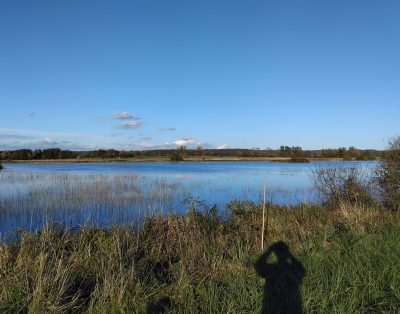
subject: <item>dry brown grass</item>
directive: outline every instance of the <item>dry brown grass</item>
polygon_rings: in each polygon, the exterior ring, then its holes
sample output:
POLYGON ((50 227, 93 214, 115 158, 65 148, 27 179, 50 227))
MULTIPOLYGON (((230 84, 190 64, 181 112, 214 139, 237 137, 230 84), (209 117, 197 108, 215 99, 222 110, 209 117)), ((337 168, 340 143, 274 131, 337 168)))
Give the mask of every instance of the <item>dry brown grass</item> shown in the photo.
POLYGON ((331 214, 333 219, 340 225, 349 230, 360 233, 365 232, 369 228, 377 227, 383 223, 388 222, 392 219, 396 219, 398 215, 393 215, 383 209, 377 208, 373 208, 366 206, 362 204, 357 204, 341 203, 338 207, 336 211, 331 214))

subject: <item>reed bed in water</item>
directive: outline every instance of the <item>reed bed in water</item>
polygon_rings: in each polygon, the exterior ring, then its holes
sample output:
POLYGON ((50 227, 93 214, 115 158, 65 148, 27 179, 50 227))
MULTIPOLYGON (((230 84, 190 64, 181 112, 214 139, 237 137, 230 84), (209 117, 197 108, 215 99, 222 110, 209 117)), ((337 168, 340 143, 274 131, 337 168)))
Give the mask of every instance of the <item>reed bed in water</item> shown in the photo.
MULTIPOLYGON (((255 262, 260 254, 260 238, 262 211, 262 204, 234 201, 228 204, 229 218, 221 216, 212 208, 201 212, 191 209, 187 214, 154 216, 144 221, 138 228, 118 227, 107 229, 83 227, 74 232, 67 228, 61 229, 47 226, 41 232, 31 233, 23 232, 21 240, 10 244, 0 244, 0 313, 62 313, 66 312, 95 313, 162 313, 168 311, 172 313, 260 313, 263 301, 264 280, 256 275, 255 262)), ((321 313, 378 312, 394 313, 400 307, 400 272, 398 266, 398 257, 400 253, 400 217, 398 213, 391 213, 379 208, 366 208, 361 205, 342 204, 339 210, 333 211, 320 206, 274 206, 270 205, 270 220, 266 247, 279 240, 283 240, 306 270, 300 289, 304 311, 321 313)))
MULTIPOLYGON (((15 234, 16 229, 21 228, 31 231, 41 228, 48 223, 59 222, 74 227, 81 225, 106 227, 115 224, 136 225, 145 217, 161 213, 176 212, 185 212, 190 204, 190 200, 199 200, 207 199, 218 206, 218 210, 223 211, 227 202, 233 199, 247 199, 254 200, 261 199, 261 190, 256 190, 243 186, 241 191, 222 181, 220 185, 208 180, 204 181, 188 178, 177 177, 172 179, 117 173, 93 174, 50 172, 3 171, 0 176, 0 239, 8 238, 15 234)), ((289 200, 294 198, 295 192, 288 192, 279 187, 270 187, 268 191, 268 199, 274 201, 284 201, 285 197, 289 200), (279 198, 273 196, 278 194, 279 198)), ((304 191, 300 190, 298 194, 300 199, 304 191)))
POLYGON ((61 222, 68 225, 75 226, 84 224, 89 225, 107 226, 114 224, 128 224, 138 223, 142 218, 176 209, 176 205, 180 203, 182 199, 189 198, 189 192, 181 185, 174 183, 170 183, 162 179, 151 179, 129 174, 76 174, 46 173, 4 172, 0 177, 0 230, 4 233, 11 232, 17 228, 24 228, 30 230, 40 228, 49 222, 61 222))

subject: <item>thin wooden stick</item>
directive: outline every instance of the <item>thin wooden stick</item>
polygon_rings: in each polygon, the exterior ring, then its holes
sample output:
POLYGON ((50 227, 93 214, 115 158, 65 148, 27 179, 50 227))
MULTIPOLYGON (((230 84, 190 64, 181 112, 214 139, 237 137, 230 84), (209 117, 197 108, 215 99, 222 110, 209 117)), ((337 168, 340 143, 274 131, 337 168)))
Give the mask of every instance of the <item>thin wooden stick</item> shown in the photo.
POLYGON ((263 205, 262 222, 262 226, 261 243, 261 251, 265 250, 264 249, 264 241, 265 223, 265 214, 266 196, 266 177, 264 177, 264 186, 263 201, 263 205))

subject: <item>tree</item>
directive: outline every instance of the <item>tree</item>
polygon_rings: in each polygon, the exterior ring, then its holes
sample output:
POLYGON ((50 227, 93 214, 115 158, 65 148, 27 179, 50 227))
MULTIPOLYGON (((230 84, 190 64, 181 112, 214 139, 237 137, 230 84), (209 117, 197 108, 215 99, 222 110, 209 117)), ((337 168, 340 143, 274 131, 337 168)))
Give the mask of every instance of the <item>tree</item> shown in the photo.
POLYGON ((180 146, 179 148, 170 155, 170 160, 175 162, 184 161, 184 156, 186 151, 186 147, 184 146, 180 146))
POLYGON ((178 150, 174 152, 170 155, 170 160, 174 162, 177 162, 184 161, 184 159, 180 151, 178 150))
POLYGON ((202 157, 203 160, 205 160, 205 153, 203 147, 200 145, 198 145, 197 148, 197 155, 202 157))
POLYGON ((381 188, 382 198, 385 206, 390 209, 396 211, 400 211, 400 136, 390 139, 387 148, 381 160, 377 170, 377 177, 380 188, 381 188))
POLYGON ((303 153, 302 148, 298 146, 294 147, 292 147, 291 150, 291 157, 299 158, 302 157, 303 153))
POLYGON ((288 146, 280 146, 280 156, 283 157, 290 157, 292 153, 292 148, 288 146))

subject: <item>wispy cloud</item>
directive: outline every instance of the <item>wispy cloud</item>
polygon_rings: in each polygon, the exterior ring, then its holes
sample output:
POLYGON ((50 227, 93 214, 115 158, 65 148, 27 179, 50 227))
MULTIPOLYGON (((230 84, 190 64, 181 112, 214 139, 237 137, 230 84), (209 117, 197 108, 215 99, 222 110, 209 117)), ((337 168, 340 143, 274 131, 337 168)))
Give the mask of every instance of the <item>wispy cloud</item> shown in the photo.
POLYGON ((221 144, 223 145, 218 145, 217 144, 216 149, 228 149, 229 147, 229 145, 227 144, 221 144))
POLYGON ((126 112, 117 112, 112 114, 112 118, 115 119, 123 119, 121 120, 129 119, 140 120, 141 118, 139 116, 131 114, 125 111, 126 112))
POLYGON ((26 148, 29 149, 39 149, 53 147, 64 149, 77 150, 86 150, 100 147, 103 148, 114 148, 114 145, 109 144, 109 138, 103 135, 90 134, 84 133, 56 132, 16 129, 10 129, 0 128, 0 150, 10 150, 26 148))
POLYGON ((176 128, 174 127, 171 127, 167 128, 160 128, 159 131, 167 131, 171 132, 176 130, 176 128))
POLYGON ((123 133, 113 133, 106 135, 106 137, 115 138, 113 137, 118 137, 123 135, 123 133))
POLYGON ((5 134, 0 134, 0 139, 7 140, 27 140, 36 138, 35 136, 23 134, 19 134, 7 133, 5 134))
POLYGON ((96 119, 101 121, 104 122, 114 120, 141 120, 141 117, 137 115, 129 113, 130 112, 124 111, 122 112, 115 112, 110 115, 100 115, 96 116, 96 119))
POLYGON ((114 128, 131 129, 135 129, 143 125, 143 122, 137 121, 127 121, 119 123, 113 127, 116 127, 114 128))
POLYGON ((154 144, 150 142, 141 142, 143 143, 139 143, 140 148, 143 149, 157 149, 158 147, 158 145, 156 144, 154 144))

